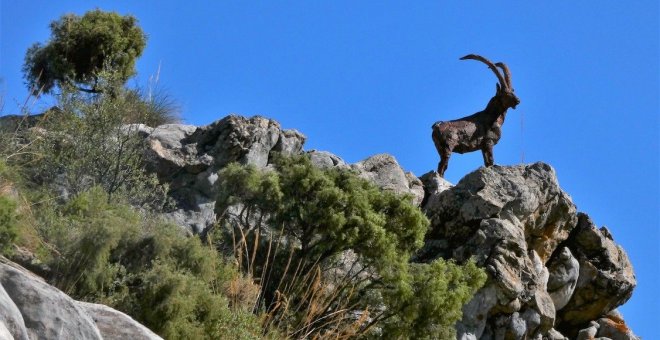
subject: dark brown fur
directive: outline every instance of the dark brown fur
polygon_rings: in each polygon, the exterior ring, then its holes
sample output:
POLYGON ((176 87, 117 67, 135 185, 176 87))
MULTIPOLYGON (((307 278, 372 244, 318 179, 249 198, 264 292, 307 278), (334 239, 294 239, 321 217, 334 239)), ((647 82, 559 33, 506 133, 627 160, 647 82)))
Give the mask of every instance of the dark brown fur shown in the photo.
POLYGON ((520 102, 511 85, 511 77, 507 66, 502 63, 494 64, 481 56, 470 54, 460 60, 472 59, 484 62, 496 75, 499 81, 496 87, 496 94, 490 100, 484 110, 463 118, 444 122, 436 122, 432 127, 432 139, 441 158, 437 171, 443 177, 448 165, 448 162, 452 152, 463 153, 481 150, 482 152, 485 166, 490 166, 494 164, 493 153, 493 147, 499 140, 501 136, 501 127, 504 122, 508 108, 515 108, 520 102), (504 76, 499 72, 498 67, 502 69, 504 76))

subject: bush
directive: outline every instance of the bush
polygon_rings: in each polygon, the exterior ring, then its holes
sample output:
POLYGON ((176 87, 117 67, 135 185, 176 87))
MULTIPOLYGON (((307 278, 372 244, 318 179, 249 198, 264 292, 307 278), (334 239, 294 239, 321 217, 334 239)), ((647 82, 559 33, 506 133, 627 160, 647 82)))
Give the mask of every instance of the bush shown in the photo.
POLYGON ((54 206, 40 211, 40 223, 45 240, 54 246, 59 255, 54 257, 49 264, 53 271, 50 281, 76 299, 109 305, 128 314, 165 338, 214 339, 244 339, 259 337, 262 331, 255 315, 249 311, 231 306, 227 294, 229 284, 240 277, 233 264, 224 261, 214 249, 203 245, 198 238, 186 238, 178 227, 161 222, 155 216, 145 215, 118 201, 107 202, 105 191, 97 187, 78 195, 63 206, 54 206))
POLYGON ((0 253, 4 254, 8 254, 11 252, 11 248, 18 235, 16 224, 16 205, 14 201, 4 196, 0 193, 0 253))
POLYGON ((461 318, 461 308, 485 281, 486 275, 472 263, 461 265, 439 260, 430 264, 409 264, 410 257, 422 244, 429 222, 421 211, 412 205, 410 197, 401 197, 380 190, 370 183, 345 170, 315 168, 307 157, 275 158, 275 171, 257 169, 251 166, 229 165, 219 173, 219 192, 215 207, 220 222, 241 268, 262 287, 258 304, 267 315, 267 326, 272 324, 290 337, 312 337, 374 335, 384 332, 400 337, 419 335, 438 337, 454 334, 453 324, 461 318))
POLYGON ((137 103, 132 92, 123 90, 113 96, 105 95, 84 95, 74 92, 68 92, 61 95, 57 117, 44 117, 39 129, 33 129, 26 148, 29 152, 17 162, 24 164, 29 178, 38 185, 47 185, 55 188, 64 198, 78 194, 96 186, 103 188, 109 202, 116 194, 125 197, 134 205, 158 210, 169 204, 166 195, 167 187, 160 184, 154 174, 148 174, 143 167, 145 146, 141 126, 128 123, 146 114, 137 103))

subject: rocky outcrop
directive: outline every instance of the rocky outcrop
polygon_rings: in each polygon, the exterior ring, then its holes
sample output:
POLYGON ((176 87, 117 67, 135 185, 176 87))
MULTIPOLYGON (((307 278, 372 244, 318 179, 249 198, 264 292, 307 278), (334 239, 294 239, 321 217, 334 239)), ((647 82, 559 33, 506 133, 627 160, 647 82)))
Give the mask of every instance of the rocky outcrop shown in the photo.
MULTIPOLYGON (((629 298, 635 283, 631 265, 622 249, 614 244, 606 229, 597 230, 586 216, 578 213, 569 195, 562 191, 558 184, 554 170, 546 164, 537 163, 523 166, 481 168, 467 175, 455 186, 451 187, 432 172, 421 177, 426 189, 423 207, 431 221, 431 229, 427 236, 426 245, 415 258, 419 261, 430 261, 440 257, 461 262, 472 258, 487 271, 489 278, 486 284, 465 307, 462 321, 457 324, 459 339, 552 339, 575 338, 584 327, 584 334, 591 334, 589 321, 599 325, 604 316, 629 298)), ((598 329, 595 335, 603 336, 598 329)))
MULTIPOLYGON (((394 157, 386 154, 375 155, 352 165, 326 151, 303 151, 305 136, 294 130, 285 130, 275 121, 261 117, 249 118, 231 115, 209 125, 200 127, 180 124, 169 124, 153 128, 141 125, 134 126, 147 144, 146 167, 168 185, 177 207, 165 216, 192 233, 202 233, 215 222, 214 205, 219 170, 233 161, 267 168, 276 153, 291 155, 306 153, 317 167, 348 169, 388 191, 409 195, 424 211, 432 223, 424 247, 414 256, 415 261, 426 262, 441 258, 462 262, 472 258, 488 272, 489 280, 463 308, 463 318, 456 326, 459 339, 637 339, 615 308, 629 300, 636 283, 632 266, 624 250, 616 244, 607 228, 597 228, 587 215, 578 212, 569 195, 560 188, 553 168, 543 163, 517 166, 481 168, 467 175, 454 186, 432 171, 418 178, 402 169, 394 157)), ((78 303, 17 266, 2 262, 0 268, 0 337, 9 333, 16 339, 34 338, 34 333, 66 338, 151 338, 155 336, 125 315, 104 306, 78 303), (52 311, 52 305, 63 306, 63 310, 52 311), (50 298, 39 298, 41 293, 50 298)), ((13 129, 21 117, 12 117, 4 124, 13 129)), ((48 270, 26 260, 33 270, 48 270)))
POLYGON ((351 166, 339 157, 328 152, 315 150, 304 152, 303 147, 306 137, 295 130, 284 130, 276 121, 257 116, 250 118, 235 115, 231 115, 209 125, 201 127, 179 124, 168 124, 153 128, 138 125, 138 130, 145 139, 147 145, 146 158, 146 168, 150 171, 156 173, 160 180, 170 186, 170 194, 176 203, 176 208, 165 216, 175 223, 195 234, 201 234, 216 221, 213 209, 216 192, 215 184, 218 178, 218 171, 231 162, 237 162, 263 168, 269 165, 275 153, 287 155, 307 154, 315 165, 326 168, 336 167, 356 171, 361 177, 371 180, 382 188, 400 194, 408 194, 417 205, 421 203, 424 193, 422 182, 410 172, 405 172, 392 155, 383 154, 372 156, 351 166))
POLYGON ((566 243, 575 255, 579 264, 579 275, 574 293, 564 308, 560 311, 558 323, 560 329, 565 329, 569 335, 573 335, 570 331, 577 327, 606 314, 629 299, 636 284, 635 276, 630 262, 624 250, 619 246, 615 244, 610 233, 606 227, 598 229, 587 215, 579 213, 579 222, 566 243))
POLYGON ((159 337, 129 317, 108 307, 83 303, 74 300, 56 288, 49 285, 37 276, 4 258, 0 257, 0 339, 143 339, 161 339, 159 337))
POLYGON ((231 115, 209 125, 200 127, 180 124, 168 124, 153 128, 143 128, 147 144, 147 169, 157 174, 160 180, 169 184, 171 197, 176 201, 177 208, 167 215, 173 222, 184 227, 193 233, 201 233, 215 222, 213 209, 216 192, 217 171, 231 162, 238 162, 242 164, 249 164, 259 167, 265 167, 275 152, 285 154, 301 154, 306 137, 294 130, 283 130, 276 121, 261 117, 248 118, 235 115, 231 115))

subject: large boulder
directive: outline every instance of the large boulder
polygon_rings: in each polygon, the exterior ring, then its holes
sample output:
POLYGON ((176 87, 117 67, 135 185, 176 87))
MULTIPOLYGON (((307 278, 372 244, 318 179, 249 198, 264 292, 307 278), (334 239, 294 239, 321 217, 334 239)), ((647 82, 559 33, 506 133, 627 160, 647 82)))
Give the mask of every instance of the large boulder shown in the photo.
POLYGON ((411 173, 406 173, 398 163, 394 157, 388 154, 378 154, 351 165, 351 168, 358 173, 360 177, 371 181, 384 190, 393 192, 400 195, 406 194, 411 196, 414 204, 420 205, 424 197, 424 190, 422 182, 411 173))
POLYGON ((136 339, 154 340, 161 338, 128 316, 107 306, 87 303, 76 301, 58 289, 47 284, 44 280, 20 266, 0 256, 0 339, 14 339, 18 340, 41 339, 136 339))
POLYGON ((423 208, 432 223, 425 245, 415 257, 415 261, 430 261, 440 257, 462 262, 472 258, 488 273, 489 280, 463 308, 463 318, 456 326, 459 339, 558 339, 594 336, 624 328, 606 314, 628 299, 635 284, 633 272, 625 252, 613 242, 607 229, 596 229, 586 215, 578 213, 570 197, 559 186, 554 170, 547 164, 537 163, 529 165, 481 168, 467 175, 456 185, 452 187, 433 172, 422 176, 426 194, 423 203, 423 208))
POLYGON ((162 338, 144 326, 137 322, 129 316, 123 313, 104 305, 84 302, 77 302, 78 306, 88 313, 95 322, 104 340, 120 340, 124 339, 141 340, 158 340, 162 338))
POLYGON ((326 151, 311 150, 306 152, 306 154, 314 165, 320 168, 335 168, 348 169, 351 167, 341 158, 331 153, 326 151))
POLYGON ((570 232, 577 222, 575 206, 568 195, 559 187, 554 170, 546 164, 536 163, 526 166, 482 168, 466 176, 455 186, 450 188, 432 174, 425 175, 424 181, 432 187, 426 194, 424 209, 431 221, 431 229, 427 238, 427 245, 418 255, 418 260, 430 260, 440 257, 451 258, 460 262, 473 258, 490 274, 488 282, 465 307, 463 320, 457 325, 460 339, 477 339, 490 336, 516 339, 526 337, 547 336, 553 328, 556 315, 555 303, 546 289, 550 275, 546 264, 559 244, 568 238, 570 232))
POLYGON ((548 264, 549 274, 549 279, 547 287, 554 304, 556 310, 560 310, 566 306, 573 294, 579 277, 579 262, 572 254, 568 247, 564 247, 555 253, 555 255, 548 264))
POLYGON ((11 300, 8 310, 18 310, 23 321, 22 325, 18 323, 21 319, 13 314, 13 322, 4 321, 8 329, 16 339, 25 339, 24 329, 27 331, 27 337, 31 339, 103 339, 92 318, 82 309, 78 306, 74 300, 59 290, 49 285, 35 275, 17 265, 3 259, 0 263, 0 284, 11 300))
POLYGON ((575 256, 579 264, 579 275, 574 292, 571 298, 559 313, 559 330, 564 330, 570 336, 572 330, 604 315, 625 302, 631 297, 636 281, 632 266, 625 251, 619 246, 615 244, 611 235, 607 228, 597 228, 591 219, 585 214, 580 213, 577 226, 565 244, 575 256))

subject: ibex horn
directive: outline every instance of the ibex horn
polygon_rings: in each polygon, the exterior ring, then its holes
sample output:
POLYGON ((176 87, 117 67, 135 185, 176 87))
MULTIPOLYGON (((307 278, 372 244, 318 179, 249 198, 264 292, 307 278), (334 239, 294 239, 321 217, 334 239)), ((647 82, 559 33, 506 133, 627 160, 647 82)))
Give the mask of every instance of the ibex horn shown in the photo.
POLYGON ((495 65, 503 70, 504 76, 507 83, 509 89, 512 89, 511 76, 509 69, 504 63, 500 62, 499 62, 495 64, 495 65))
POLYGON ((485 58, 481 56, 473 54, 469 54, 459 59, 462 60, 471 59, 480 61, 484 63, 494 72, 498 79, 502 87, 507 88, 508 88, 508 86, 506 82, 495 65, 492 62, 485 58))

